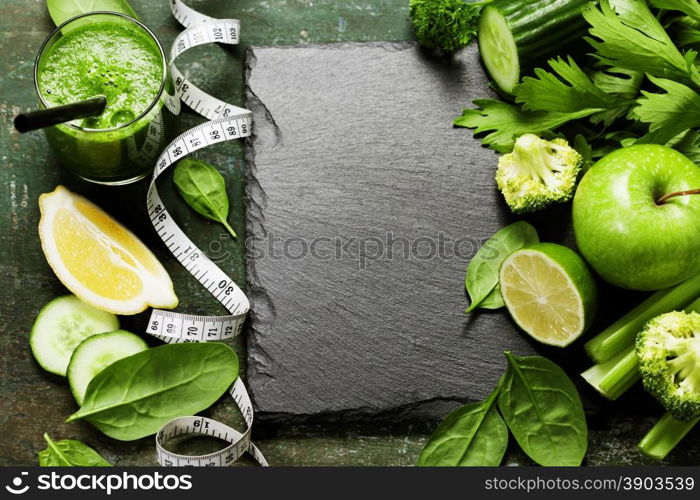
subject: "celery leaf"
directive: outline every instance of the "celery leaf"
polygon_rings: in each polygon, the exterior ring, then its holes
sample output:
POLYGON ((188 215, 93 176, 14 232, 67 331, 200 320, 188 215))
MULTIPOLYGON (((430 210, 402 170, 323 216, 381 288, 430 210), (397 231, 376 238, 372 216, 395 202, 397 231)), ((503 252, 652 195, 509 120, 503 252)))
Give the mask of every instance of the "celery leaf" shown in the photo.
POLYGON ((527 111, 548 111, 564 113, 572 113, 584 110, 596 110, 590 119, 594 123, 603 123, 607 126, 617 118, 625 114, 633 103, 632 99, 607 93, 600 89, 576 63, 570 56, 567 60, 561 58, 553 59, 548 62, 554 73, 549 72, 539 68, 535 69, 536 78, 530 77, 525 77, 522 83, 515 88, 514 92, 516 102, 523 105, 523 109, 527 111))
POLYGON ((700 94, 683 84, 670 80, 649 76, 650 81, 666 92, 662 93, 654 93, 642 90, 642 96, 638 100, 638 105, 632 110, 632 116, 642 122, 649 124, 650 133, 643 137, 639 142, 665 144, 681 133, 693 128, 700 127, 700 94))
POLYGON ((464 109, 462 114, 453 121, 454 125, 475 129, 476 134, 489 132, 481 142, 500 153, 507 153, 512 151, 515 140, 520 136, 527 133, 540 135, 547 131, 553 130, 570 121, 586 117, 599 111, 598 109, 586 109, 570 113, 547 111, 524 111, 518 106, 491 99, 482 99, 473 101, 480 109, 464 109))
POLYGON ((650 0, 650 4, 654 7, 661 9, 677 11, 682 12, 698 22, 700 22, 700 3, 696 0, 650 0))
POLYGON ((591 26, 589 31, 593 38, 587 37, 587 41, 595 48, 597 58, 605 65, 645 72, 654 76, 676 80, 700 88, 700 71, 695 65, 695 54, 692 50, 682 54, 673 43, 661 24, 650 11, 644 0, 602 0, 599 8, 592 4, 582 10, 583 15, 591 26))

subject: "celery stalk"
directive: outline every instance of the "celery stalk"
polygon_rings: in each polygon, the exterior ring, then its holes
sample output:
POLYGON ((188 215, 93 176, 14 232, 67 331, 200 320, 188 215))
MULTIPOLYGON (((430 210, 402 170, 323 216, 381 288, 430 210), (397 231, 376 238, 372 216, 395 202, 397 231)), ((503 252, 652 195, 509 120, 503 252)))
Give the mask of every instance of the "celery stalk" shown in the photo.
POLYGON ((681 309, 700 296, 700 273, 674 287, 658 291, 585 344, 586 351, 593 361, 597 363, 603 363, 608 361, 633 345, 636 335, 643 327, 646 322, 661 314, 675 310, 681 309))
MULTIPOLYGON (((700 416, 690 420, 680 420, 673 417, 668 411, 661 418, 644 437, 638 446, 639 450, 644 454, 652 458, 660 460, 666 457, 666 456, 700 420, 700 416)), ((693 312, 700 313, 700 297, 684 309, 687 312, 693 312)))
POLYGON ((663 459, 700 420, 700 417, 690 420, 679 420, 674 418, 670 413, 666 413, 650 430, 638 445, 639 450, 645 455, 659 460, 663 459))
MULTIPOLYGON (((613 400, 617 399, 635 383, 640 379, 640 374, 638 370, 638 364, 635 349, 635 335, 630 338, 626 349, 604 362, 596 364, 580 375, 602 395, 608 399, 613 400)), ((686 313, 694 311, 700 313, 700 298, 685 308, 686 313)))
POLYGON ((700 313, 700 298, 699 298, 685 308, 686 313, 687 312, 693 312, 700 313))
POLYGON ((626 350, 607 361, 593 366, 580 375, 602 395, 608 399, 615 400, 631 387, 635 383, 640 379, 640 374, 638 368, 637 358, 634 343, 626 350))

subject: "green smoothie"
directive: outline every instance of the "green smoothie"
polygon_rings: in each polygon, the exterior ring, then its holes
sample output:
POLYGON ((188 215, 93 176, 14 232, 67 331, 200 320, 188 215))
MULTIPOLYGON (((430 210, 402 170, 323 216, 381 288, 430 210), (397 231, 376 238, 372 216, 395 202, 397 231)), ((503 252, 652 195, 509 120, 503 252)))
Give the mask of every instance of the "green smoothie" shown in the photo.
POLYGON ((99 22, 76 27, 60 38, 51 48, 39 69, 39 89, 45 100, 51 106, 67 104, 102 95, 107 98, 107 107, 101 116, 85 118, 75 123, 83 128, 106 129, 125 125, 145 111, 157 96, 160 90, 163 69, 160 54, 147 34, 133 25, 110 22, 99 22))
POLYGON ((71 171, 88 180, 106 184, 124 184, 143 177, 152 171, 156 158, 166 143, 166 110, 164 106, 164 86, 168 88, 164 56, 160 45, 150 31, 134 19, 114 13, 94 13, 77 18, 61 26, 47 40, 42 47, 35 66, 35 83, 43 106, 50 107, 81 101, 101 95, 106 97, 107 106, 101 115, 77 120, 45 129, 46 136, 59 161, 71 171))

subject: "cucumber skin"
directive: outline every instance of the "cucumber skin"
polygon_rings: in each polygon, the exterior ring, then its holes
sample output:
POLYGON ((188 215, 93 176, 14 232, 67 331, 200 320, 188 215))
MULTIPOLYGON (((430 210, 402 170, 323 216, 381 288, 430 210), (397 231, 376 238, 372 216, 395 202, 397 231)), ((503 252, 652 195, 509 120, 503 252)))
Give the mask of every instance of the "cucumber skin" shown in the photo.
POLYGON ((588 25, 581 13, 583 7, 590 4, 592 0, 494 0, 485 8, 495 8, 504 16, 510 28, 516 45, 518 58, 520 65, 520 76, 530 73, 535 67, 540 66, 548 59, 554 56, 565 53, 573 46, 582 41, 588 30, 588 25))

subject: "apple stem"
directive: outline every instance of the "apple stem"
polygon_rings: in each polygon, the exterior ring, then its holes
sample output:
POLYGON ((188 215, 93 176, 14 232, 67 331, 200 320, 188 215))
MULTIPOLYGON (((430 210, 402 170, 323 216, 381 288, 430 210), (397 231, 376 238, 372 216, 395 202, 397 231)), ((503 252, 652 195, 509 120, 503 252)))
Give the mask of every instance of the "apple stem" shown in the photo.
POLYGON ((670 199, 674 197, 681 196, 700 194, 700 189, 695 189, 691 190, 681 191, 669 193, 664 195, 656 201, 656 205, 661 205, 670 199))

